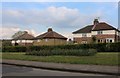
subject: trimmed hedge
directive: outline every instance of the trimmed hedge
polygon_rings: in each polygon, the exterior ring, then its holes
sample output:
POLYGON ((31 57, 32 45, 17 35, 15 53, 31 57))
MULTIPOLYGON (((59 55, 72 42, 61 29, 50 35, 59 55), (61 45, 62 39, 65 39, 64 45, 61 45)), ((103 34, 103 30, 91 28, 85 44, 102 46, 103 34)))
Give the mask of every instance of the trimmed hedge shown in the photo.
POLYGON ((6 47, 2 47, 2 52, 26 52, 27 50, 28 49, 24 46, 8 46, 6 47))
POLYGON ((26 55, 31 55, 42 56, 46 56, 59 55, 72 56, 91 56, 96 54, 98 52, 94 49, 70 49, 72 50, 68 49, 54 49, 52 50, 42 50, 38 51, 26 52, 26 55))
POLYGON ((93 44, 82 44, 70 45, 66 45, 52 46, 28 46, 30 47, 22 46, 6 46, 2 47, 2 51, 5 52, 20 52, 35 51, 46 50, 61 49, 92 49, 90 48, 98 50, 96 51, 98 52, 120 52, 120 42, 118 43, 109 43, 105 44, 107 43, 93 44))

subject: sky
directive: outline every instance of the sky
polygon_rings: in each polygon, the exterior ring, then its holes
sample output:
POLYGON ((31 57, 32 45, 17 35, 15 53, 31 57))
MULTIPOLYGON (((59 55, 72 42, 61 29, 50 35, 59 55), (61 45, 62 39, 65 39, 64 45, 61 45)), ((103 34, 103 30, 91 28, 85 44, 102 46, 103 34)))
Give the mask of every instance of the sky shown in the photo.
POLYGON ((10 39, 12 35, 16 32, 21 31, 27 31, 31 34, 35 36, 37 36, 47 31, 48 28, 52 28, 55 31, 61 34, 66 37, 71 38, 72 38, 72 32, 73 32, 85 26, 93 24, 93 21, 94 19, 99 17, 99 21, 101 22, 105 22, 111 25, 116 28, 118 27, 118 3, 116 2, 3 2, 1 3, 2 5, 2 9, 0 12, 0 16, 2 19, 2 23, 0 23, 0 33, 3 33, 0 35, 0 39, 10 39))

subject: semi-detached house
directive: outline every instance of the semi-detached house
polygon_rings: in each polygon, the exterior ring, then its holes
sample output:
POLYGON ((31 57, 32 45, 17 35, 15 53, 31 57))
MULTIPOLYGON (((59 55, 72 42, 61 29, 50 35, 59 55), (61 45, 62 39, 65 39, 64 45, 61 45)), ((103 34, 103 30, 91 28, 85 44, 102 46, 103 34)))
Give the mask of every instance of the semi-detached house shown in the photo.
POLYGON ((120 31, 114 27, 104 22, 99 22, 98 19, 95 19, 93 23, 93 25, 89 25, 78 30, 74 32, 73 33, 73 39, 75 43, 92 43, 94 41, 97 43, 110 43, 119 42, 120 40, 120 31))

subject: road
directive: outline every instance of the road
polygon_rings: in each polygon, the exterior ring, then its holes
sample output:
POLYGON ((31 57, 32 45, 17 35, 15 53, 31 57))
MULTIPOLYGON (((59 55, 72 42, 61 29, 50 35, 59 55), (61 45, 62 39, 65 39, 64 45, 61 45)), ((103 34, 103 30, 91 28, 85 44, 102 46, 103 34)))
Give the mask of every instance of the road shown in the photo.
POLYGON ((36 68, 26 67, 17 66, 11 65, 2 65, 2 75, 5 76, 104 76, 106 75, 96 74, 92 74, 82 73, 68 72, 59 71, 51 70, 40 69, 36 68))

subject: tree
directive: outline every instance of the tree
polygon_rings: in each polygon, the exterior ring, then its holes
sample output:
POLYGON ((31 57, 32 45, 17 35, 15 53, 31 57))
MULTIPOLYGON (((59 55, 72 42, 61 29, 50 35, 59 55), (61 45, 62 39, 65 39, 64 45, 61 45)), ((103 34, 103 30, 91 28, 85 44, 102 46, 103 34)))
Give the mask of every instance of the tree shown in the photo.
POLYGON ((96 41, 96 37, 94 35, 92 38, 93 43, 97 42, 96 41))
POLYGON ((25 33, 25 31, 19 31, 15 33, 12 37, 13 38, 15 38, 25 33))

